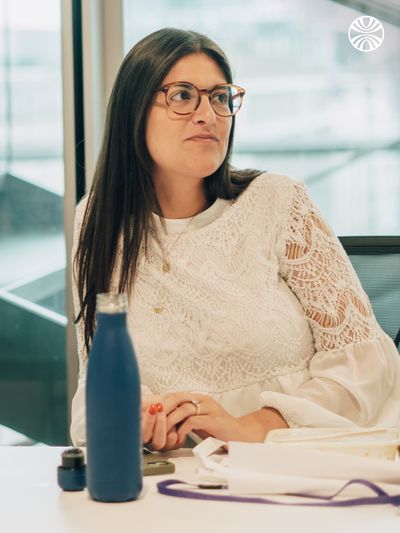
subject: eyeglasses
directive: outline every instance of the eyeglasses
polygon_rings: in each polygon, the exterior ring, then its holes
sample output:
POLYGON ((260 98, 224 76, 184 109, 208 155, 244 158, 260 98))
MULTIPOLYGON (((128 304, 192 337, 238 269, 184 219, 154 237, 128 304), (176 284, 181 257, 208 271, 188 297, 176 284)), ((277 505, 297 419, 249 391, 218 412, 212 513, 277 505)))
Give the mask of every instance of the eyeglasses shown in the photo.
POLYGON ((245 92, 244 88, 231 84, 224 84, 218 85, 211 89, 199 89, 189 82, 182 81, 166 84, 158 90, 165 94, 166 103, 174 113, 181 115, 187 115, 192 113, 199 107, 202 94, 206 94, 215 113, 220 116, 227 117, 235 115, 240 110, 245 92))

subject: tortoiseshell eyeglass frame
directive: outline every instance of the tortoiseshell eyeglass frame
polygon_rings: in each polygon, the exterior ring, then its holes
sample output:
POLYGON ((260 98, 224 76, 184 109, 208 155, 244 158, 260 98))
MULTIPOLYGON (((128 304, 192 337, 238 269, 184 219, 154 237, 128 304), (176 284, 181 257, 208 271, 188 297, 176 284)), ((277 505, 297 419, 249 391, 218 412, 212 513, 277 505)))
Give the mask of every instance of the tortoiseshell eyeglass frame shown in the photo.
POLYGON ((167 95, 169 88, 174 85, 187 85, 194 88, 197 92, 197 101, 193 110, 189 112, 182 113, 178 112, 171 108, 173 112, 179 115, 189 115, 195 111, 196 111, 200 104, 202 94, 206 94, 208 97, 212 108, 217 115, 225 117, 230 117, 235 115, 239 111, 241 107, 243 102, 243 98, 245 94, 245 90, 241 87, 234 84, 220 84, 216 86, 211 89, 200 89, 191 83, 184 81, 179 81, 177 82, 172 82, 165 85, 158 89, 158 91, 164 92, 166 105, 170 108, 170 103, 168 102, 167 95), (222 87, 231 87, 237 90, 237 94, 240 98, 240 104, 238 108, 234 112, 227 115, 221 113, 215 110, 211 98, 212 93, 216 90, 222 87))

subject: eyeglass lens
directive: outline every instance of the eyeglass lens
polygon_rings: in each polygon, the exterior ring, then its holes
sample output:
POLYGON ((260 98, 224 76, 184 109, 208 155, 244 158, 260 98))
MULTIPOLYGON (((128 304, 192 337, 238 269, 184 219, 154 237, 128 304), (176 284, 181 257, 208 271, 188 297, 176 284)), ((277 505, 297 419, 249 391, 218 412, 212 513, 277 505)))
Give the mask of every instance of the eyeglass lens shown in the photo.
MULTIPOLYGON (((199 96, 197 89, 193 86, 189 84, 181 84, 177 83, 169 87, 166 95, 168 104, 173 111, 182 114, 190 113, 194 111, 197 105, 199 96)), ((212 107, 217 114, 224 116, 230 116, 236 113, 240 107, 242 98, 241 93, 234 87, 227 85, 222 85, 215 88, 210 94, 210 102, 212 107)))

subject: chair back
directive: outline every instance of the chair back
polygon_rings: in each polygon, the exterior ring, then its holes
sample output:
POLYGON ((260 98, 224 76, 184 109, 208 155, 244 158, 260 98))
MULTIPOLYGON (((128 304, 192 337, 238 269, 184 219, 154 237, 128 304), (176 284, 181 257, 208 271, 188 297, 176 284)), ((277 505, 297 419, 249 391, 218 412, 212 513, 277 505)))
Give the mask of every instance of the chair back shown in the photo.
POLYGON ((362 236, 358 237, 341 237, 340 239, 371 302, 372 308, 381 327, 394 341, 398 349, 400 344, 400 236, 381 236, 367 237, 362 236))

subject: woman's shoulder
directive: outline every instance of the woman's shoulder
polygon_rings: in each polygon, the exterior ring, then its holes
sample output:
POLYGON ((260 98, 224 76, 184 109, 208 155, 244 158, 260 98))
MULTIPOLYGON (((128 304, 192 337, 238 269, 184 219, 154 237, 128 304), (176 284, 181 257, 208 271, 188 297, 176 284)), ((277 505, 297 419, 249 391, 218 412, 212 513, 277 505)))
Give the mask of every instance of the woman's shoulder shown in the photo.
POLYGON ((253 188, 258 191, 263 190, 269 191, 274 193, 278 193, 282 194, 288 191, 292 191, 295 185, 300 183, 289 175, 272 171, 267 171, 262 173, 258 176, 250 183, 249 187, 253 188))
POLYGON ((76 206, 75 208, 75 212, 74 225, 76 229, 80 229, 81 226, 83 221, 84 216, 87 206, 88 202, 89 194, 85 194, 87 195, 83 196, 76 206))
POLYGON ((76 216, 80 217, 82 218, 86 210, 88 203, 89 197, 89 193, 87 193, 80 199, 76 206, 75 211, 76 216))
POLYGON ((297 188, 302 183, 287 175, 271 171, 267 171, 262 173, 253 179, 248 185, 245 190, 243 190, 238 198, 243 197, 244 202, 247 200, 253 203, 268 205, 269 207, 276 206, 282 207, 290 203, 297 188))
POLYGON ((78 213, 84 213, 85 210, 88 202, 89 194, 87 193, 80 199, 76 206, 75 212, 78 213))

